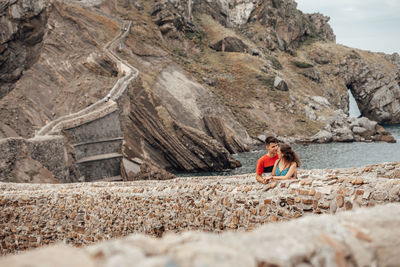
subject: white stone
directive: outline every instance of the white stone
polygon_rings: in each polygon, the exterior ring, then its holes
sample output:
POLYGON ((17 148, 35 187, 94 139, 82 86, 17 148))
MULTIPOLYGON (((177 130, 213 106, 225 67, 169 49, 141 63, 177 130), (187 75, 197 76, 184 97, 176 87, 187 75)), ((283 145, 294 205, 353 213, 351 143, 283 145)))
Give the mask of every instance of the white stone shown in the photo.
POLYGON ((281 81, 284 81, 278 76, 276 76, 274 80, 274 87, 278 87, 278 85, 279 85, 281 81))
POLYGON ((362 127, 356 126, 352 128, 353 133, 357 134, 359 134, 357 135, 362 134, 366 132, 368 130, 362 127))
POLYGON ((365 117, 360 117, 362 118, 357 118, 355 122, 353 123, 357 123, 359 126, 364 128, 370 131, 375 131, 375 126, 376 128, 377 122, 375 121, 369 120, 369 119, 365 117))
POLYGON ((328 195, 331 193, 331 186, 327 186, 323 187, 320 187, 315 189, 317 193, 318 192, 319 192, 323 194, 328 195))
POLYGON ((304 107, 307 118, 311 120, 316 120, 317 118, 317 117, 314 111, 311 107, 307 106, 304 107))
POLYGON ((322 130, 318 132, 318 133, 311 137, 311 141, 314 142, 324 143, 332 141, 333 136, 332 133, 325 130, 322 130))
POLYGON ((326 107, 329 107, 330 105, 329 101, 324 97, 320 96, 312 96, 311 99, 318 104, 326 107))

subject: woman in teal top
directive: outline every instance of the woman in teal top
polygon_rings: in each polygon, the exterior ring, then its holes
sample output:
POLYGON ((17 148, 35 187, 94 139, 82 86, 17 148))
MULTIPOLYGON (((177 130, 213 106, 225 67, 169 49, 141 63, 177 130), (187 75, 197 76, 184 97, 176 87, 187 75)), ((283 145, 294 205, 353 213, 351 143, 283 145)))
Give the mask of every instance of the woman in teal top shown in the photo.
POLYGON ((290 146, 286 144, 281 144, 278 148, 277 154, 279 159, 276 161, 272 171, 272 176, 267 179, 270 180, 275 180, 296 179, 297 177, 297 168, 301 164, 298 156, 294 150, 290 146))

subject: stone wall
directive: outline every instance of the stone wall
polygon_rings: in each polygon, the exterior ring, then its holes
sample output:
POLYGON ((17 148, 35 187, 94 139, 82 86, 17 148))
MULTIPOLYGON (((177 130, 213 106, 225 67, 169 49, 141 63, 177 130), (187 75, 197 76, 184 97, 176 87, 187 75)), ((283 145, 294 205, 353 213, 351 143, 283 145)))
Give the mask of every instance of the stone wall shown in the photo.
POLYGON ((167 235, 161 239, 157 239, 138 234, 123 239, 104 242, 97 245, 79 249, 63 245, 54 246, 0 259, 0 266, 30 267, 55 266, 82 266, 86 267, 99 266, 117 266, 121 267, 136 266, 273 266, 296 266, 300 267, 321 266, 397 266, 400 261, 400 256, 398 252, 400 233, 398 226, 400 222, 400 205, 392 203, 372 208, 364 208, 349 212, 341 212, 336 215, 309 216, 288 222, 272 224, 261 227, 256 230, 244 233, 227 232, 220 234, 210 234, 198 232, 186 232, 180 235, 172 234, 167 235))
POLYGON ((143 181, 120 183, 89 183, 52 185, 48 184, 0 184, 0 204, 1 208, 0 225, 1 255, 29 248, 42 246, 58 241, 80 246, 106 239, 125 236, 131 233, 144 233, 159 237, 165 232, 179 232, 185 230, 201 230, 219 232, 226 230, 250 230, 266 223, 292 219, 308 214, 332 213, 364 206, 372 206, 389 202, 399 202, 400 178, 400 162, 368 166, 364 168, 311 170, 299 170, 299 180, 276 182, 265 185, 256 182, 253 174, 228 177, 208 177, 184 178, 162 181, 143 181))
POLYGON ((0 182, 39 182, 43 178, 40 176, 51 176, 51 180, 44 180, 41 182, 67 182, 69 174, 67 164, 67 159, 64 138, 61 136, 48 136, 44 137, 38 137, 30 139, 16 138, 12 138, 0 139, 0 182))

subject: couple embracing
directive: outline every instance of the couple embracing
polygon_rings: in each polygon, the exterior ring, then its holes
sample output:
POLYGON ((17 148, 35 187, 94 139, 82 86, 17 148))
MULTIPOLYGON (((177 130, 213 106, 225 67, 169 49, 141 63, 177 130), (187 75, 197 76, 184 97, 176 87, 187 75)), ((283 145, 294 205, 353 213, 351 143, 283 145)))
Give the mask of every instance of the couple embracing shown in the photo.
POLYGON ((266 138, 265 142, 266 148, 268 153, 259 159, 257 163, 256 176, 257 181, 261 183, 265 184, 272 180, 297 179, 297 168, 301 164, 298 156, 294 150, 290 146, 286 144, 280 144, 279 140, 271 136, 266 138), (270 173, 271 171, 271 175, 263 178, 263 173, 270 173))

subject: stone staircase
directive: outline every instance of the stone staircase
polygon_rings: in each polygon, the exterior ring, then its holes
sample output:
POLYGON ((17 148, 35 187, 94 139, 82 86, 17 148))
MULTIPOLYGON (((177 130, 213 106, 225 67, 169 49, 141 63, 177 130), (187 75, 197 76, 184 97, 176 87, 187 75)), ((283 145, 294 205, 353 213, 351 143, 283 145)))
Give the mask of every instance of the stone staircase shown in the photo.
POLYGON ((120 168, 123 157, 121 153, 122 142, 123 140, 122 133, 120 128, 119 113, 118 109, 115 109, 114 111, 94 119, 87 121, 76 126, 63 129, 64 134, 68 137, 73 146, 75 153, 75 159, 81 176, 85 177, 85 181, 90 181, 101 180, 108 177, 113 177, 120 176, 120 168))
POLYGON ((90 106, 75 113, 61 117, 51 122, 42 128, 36 135, 36 137, 55 135, 63 135, 68 139, 68 143, 74 148, 73 159, 72 159, 84 181, 120 181, 124 179, 121 176, 121 166, 123 163, 122 146, 123 138, 120 126, 119 109, 117 103, 132 80, 138 76, 138 71, 116 55, 112 50, 126 37, 133 22, 129 21, 125 21, 119 34, 105 46, 104 51, 116 62, 120 72, 124 74, 116 83, 106 96, 90 106))

